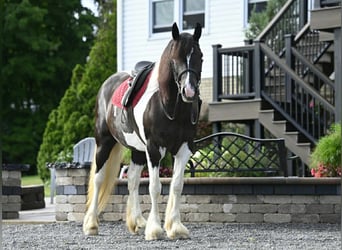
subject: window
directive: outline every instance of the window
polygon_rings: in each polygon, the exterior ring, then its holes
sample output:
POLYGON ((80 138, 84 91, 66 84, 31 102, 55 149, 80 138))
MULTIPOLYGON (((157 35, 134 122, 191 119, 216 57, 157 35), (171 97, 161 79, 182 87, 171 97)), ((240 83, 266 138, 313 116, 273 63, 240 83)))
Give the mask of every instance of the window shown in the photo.
POLYGON ((151 30, 152 34, 153 34, 171 31, 173 22, 177 22, 180 30, 192 29, 196 27, 196 23, 200 23, 205 28, 205 12, 206 0, 151 0, 151 30))
POLYGON ((196 23, 200 23, 202 27, 205 27, 205 0, 183 0, 183 29, 192 29, 196 27, 196 23))
POLYGON ((160 1, 155 0, 153 1, 152 2, 152 15, 153 25, 152 32, 155 33, 170 31, 171 30, 174 18, 174 1, 172 0, 166 0, 160 1))
POLYGON ((249 23, 249 21, 251 14, 253 10, 258 13, 263 11, 266 10, 267 4, 267 0, 248 0, 247 13, 247 23, 249 23))

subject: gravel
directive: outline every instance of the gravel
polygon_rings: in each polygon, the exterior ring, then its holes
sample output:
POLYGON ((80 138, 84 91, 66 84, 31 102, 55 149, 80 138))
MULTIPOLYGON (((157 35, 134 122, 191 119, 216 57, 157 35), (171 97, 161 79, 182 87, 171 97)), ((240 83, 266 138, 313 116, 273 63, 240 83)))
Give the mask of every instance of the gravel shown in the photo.
POLYGON ((84 236, 82 232, 82 223, 68 223, 34 224, 3 224, 2 245, 3 249, 92 249, 178 249, 270 249, 317 249, 321 250, 326 249, 332 250, 341 249, 341 236, 340 225, 334 224, 216 224, 186 224, 190 232, 191 239, 184 240, 170 240, 166 239, 155 241, 144 241, 144 235, 131 235, 127 230, 124 223, 100 223, 100 232, 98 236, 84 236))

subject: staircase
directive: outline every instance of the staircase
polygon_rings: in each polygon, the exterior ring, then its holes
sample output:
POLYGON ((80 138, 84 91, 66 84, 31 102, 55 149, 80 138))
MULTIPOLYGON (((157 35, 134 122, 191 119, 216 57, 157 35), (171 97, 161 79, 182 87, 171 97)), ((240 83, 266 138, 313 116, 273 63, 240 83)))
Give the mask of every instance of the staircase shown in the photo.
POLYGON ((319 139, 326 134, 331 124, 340 120, 338 113, 340 109, 338 102, 341 98, 336 95, 334 80, 334 37, 329 29, 325 29, 328 33, 313 29, 307 21, 308 17, 307 1, 297 0, 289 0, 265 29, 252 44, 237 48, 223 48, 219 45, 213 45, 214 54, 213 102, 209 104, 209 120, 214 121, 234 121, 237 113, 240 121, 255 120, 255 124, 259 123, 275 137, 285 139, 286 147, 306 165, 310 164, 310 153, 319 139), (230 68, 239 69, 239 72, 229 72, 230 68), (257 109, 256 113, 251 116, 251 111, 257 109), (246 109, 240 108, 245 105, 246 109))

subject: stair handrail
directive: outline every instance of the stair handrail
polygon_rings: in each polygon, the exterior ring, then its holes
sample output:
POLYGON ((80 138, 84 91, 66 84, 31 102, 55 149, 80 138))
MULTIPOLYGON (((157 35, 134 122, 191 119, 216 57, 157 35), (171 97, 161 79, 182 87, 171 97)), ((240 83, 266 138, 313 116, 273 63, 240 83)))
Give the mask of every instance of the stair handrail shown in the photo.
POLYGON ((283 70, 293 79, 304 89, 310 93, 313 96, 323 103, 324 106, 332 112, 334 112, 334 106, 332 105, 322 97, 320 95, 314 88, 310 86, 301 78, 288 66, 267 46, 261 43, 260 42, 260 46, 263 52, 268 55, 271 59, 275 61, 279 67, 283 70))
MULTIPOLYGON (((262 43, 259 43, 260 49, 262 53, 276 64, 289 78, 293 80, 298 87, 302 89, 307 96, 311 96, 315 103, 320 104, 320 107, 324 110, 320 111, 324 115, 331 114, 328 116, 335 116, 335 107, 322 97, 314 88, 309 85, 299 76, 281 59, 266 45, 262 43)), ((268 102, 289 122, 302 134, 314 144, 317 143, 318 138, 321 136, 321 132, 315 132, 314 131, 312 135, 307 129, 307 125, 305 126, 302 125, 297 118, 292 117, 291 112, 288 112, 286 108, 284 108, 270 95, 265 91, 263 86, 260 87, 261 92, 260 95, 268 102)), ((325 132, 329 125, 329 124, 322 123, 324 127, 320 126, 325 132)), ((313 113, 310 114, 313 115, 313 113)))
POLYGON ((298 58, 301 62, 313 72, 316 77, 317 77, 331 88, 334 90, 335 90, 335 84, 325 75, 319 70, 296 49, 297 48, 292 47, 291 50, 294 56, 298 58))
POLYGON ((302 1, 302 3, 303 3, 302 7, 303 8, 299 11, 305 15, 301 17, 305 19, 301 20, 300 19, 299 28, 300 30, 307 22, 307 1, 305 0, 303 1, 301 0, 288 0, 280 10, 273 18, 258 36, 255 40, 263 42, 265 38, 283 18, 292 5, 298 3, 298 4, 302 1))

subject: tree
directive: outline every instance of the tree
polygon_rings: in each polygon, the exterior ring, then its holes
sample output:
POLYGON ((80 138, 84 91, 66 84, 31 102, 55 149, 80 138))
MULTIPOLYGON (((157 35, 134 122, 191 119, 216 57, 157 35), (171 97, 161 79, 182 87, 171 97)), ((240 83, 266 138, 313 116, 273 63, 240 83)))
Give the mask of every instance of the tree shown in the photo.
POLYGON ((56 107, 70 82, 71 73, 73 68, 76 64, 85 62, 94 38, 93 27, 98 21, 89 10, 82 7, 80 0, 57 1, 23 0, 5 0, 3 20, 2 49, 3 61, 1 69, 1 102, 2 107, 0 113, 2 118, 1 127, 2 146, 4 163, 28 163, 35 170, 37 154, 48 116, 52 109, 56 107))
POLYGON ((245 32, 245 35, 247 39, 255 39, 263 30, 266 26, 279 11, 285 3, 288 0, 269 0, 267 3, 266 9, 264 11, 260 12, 256 12, 254 7, 252 11, 249 22, 248 27, 245 32))
POLYGON ((94 126, 94 112, 96 96, 99 89, 104 80, 114 73, 116 66, 116 0, 111 4, 101 5, 102 12, 102 24, 99 28, 95 43, 90 52, 88 60, 84 66, 78 65, 74 68, 70 87, 66 91, 57 109, 53 110, 50 114, 37 159, 38 165, 38 172, 41 178, 45 181, 49 178, 49 173, 45 166, 46 162, 67 161, 71 160, 73 145, 85 137, 89 136, 93 136, 94 126))

